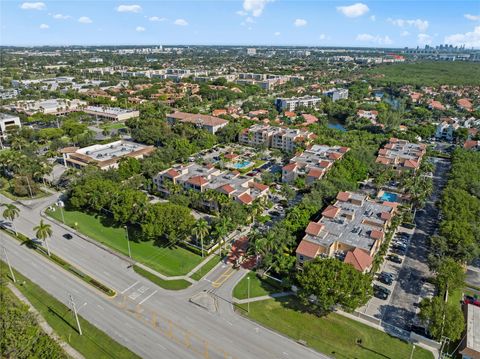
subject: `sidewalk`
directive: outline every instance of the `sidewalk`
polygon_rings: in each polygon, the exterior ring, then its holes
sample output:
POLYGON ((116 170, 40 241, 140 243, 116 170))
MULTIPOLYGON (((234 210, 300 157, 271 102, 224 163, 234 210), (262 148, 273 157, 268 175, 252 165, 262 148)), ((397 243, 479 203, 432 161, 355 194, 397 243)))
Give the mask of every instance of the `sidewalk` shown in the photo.
POLYGON ((244 304, 259 301, 267 300, 282 297, 293 295, 294 293, 290 291, 286 292, 283 292, 275 293, 268 295, 250 298, 251 299, 244 299, 240 300, 233 297, 233 302, 237 304, 244 304))

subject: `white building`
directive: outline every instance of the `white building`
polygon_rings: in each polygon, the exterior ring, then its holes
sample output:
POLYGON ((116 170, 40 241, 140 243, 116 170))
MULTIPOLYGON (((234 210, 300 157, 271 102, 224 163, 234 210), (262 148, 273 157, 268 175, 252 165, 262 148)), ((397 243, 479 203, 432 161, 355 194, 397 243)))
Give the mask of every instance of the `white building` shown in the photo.
POLYGON ((4 106, 4 108, 14 111, 24 113, 29 116, 38 113, 57 115, 61 115, 76 111, 80 111, 88 104, 84 101, 79 100, 75 99, 74 100, 64 99, 50 99, 48 100, 43 100, 33 101, 29 100, 23 101, 18 101, 14 104, 4 106))
POLYGON ((88 114, 94 116, 99 120, 118 121, 124 121, 133 118, 139 117, 140 114, 138 110, 124 109, 116 107, 89 106, 83 110, 88 114))
POLYGON ((449 141, 453 140, 455 131, 459 128, 461 127, 457 118, 444 118, 442 122, 441 123, 437 125, 435 136, 438 139, 444 139, 449 141))
POLYGON ((3 144, 1 140, 3 140, 6 138, 9 131, 15 128, 21 128, 21 124, 20 119, 18 116, 12 116, 14 115, 0 113, 0 143, 2 148, 3 148, 3 144))
POLYGON ((334 88, 323 92, 323 95, 330 97, 334 102, 341 99, 348 99, 348 93, 349 95, 348 89, 344 89, 342 88, 340 89, 334 88))
POLYGON ((296 108, 300 106, 309 107, 316 107, 321 101, 320 97, 310 96, 302 96, 304 97, 284 98, 277 98, 275 101, 275 105, 279 111, 295 111, 296 108))
POLYGON ((228 121, 220 118, 208 115, 196 114, 180 112, 174 112, 174 113, 167 115, 167 120, 171 125, 178 122, 185 123, 189 123, 198 127, 202 128, 211 133, 214 134, 220 129, 228 124, 228 121))
POLYGON ((247 55, 252 56, 257 54, 256 48, 247 48, 246 51, 247 55))

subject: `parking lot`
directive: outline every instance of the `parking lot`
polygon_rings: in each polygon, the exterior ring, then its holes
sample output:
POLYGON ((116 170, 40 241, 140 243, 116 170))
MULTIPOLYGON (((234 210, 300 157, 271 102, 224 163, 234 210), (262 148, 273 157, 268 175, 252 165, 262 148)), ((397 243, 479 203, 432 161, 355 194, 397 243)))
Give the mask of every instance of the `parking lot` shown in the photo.
MULTIPOLYGON (((415 218, 416 229, 412 232, 405 228, 400 227, 393 241, 405 233, 410 234, 409 239, 406 243, 406 255, 400 255, 403 263, 400 264, 385 260, 380 271, 390 272, 394 274, 395 279, 391 285, 386 285, 375 280, 374 284, 389 288, 391 292, 385 300, 373 297, 365 306, 358 309, 360 312, 402 329, 410 330, 412 326, 417 324, 418 303, 424 298, 434 294, 434 287, 425 280, 432 276, 429 270, 427 262, 428 254, 428 247, 427 240, 429 236, 433 235, 438 227, 439 211, 435 204, 439 199, 447 178, 446 174, 450 165, 448 161, 435 159, 436 168, 433 178, 434 191, 423 209, 417 211, 415 218)), ((389 254, 393 251, 391 246, 389 254)))

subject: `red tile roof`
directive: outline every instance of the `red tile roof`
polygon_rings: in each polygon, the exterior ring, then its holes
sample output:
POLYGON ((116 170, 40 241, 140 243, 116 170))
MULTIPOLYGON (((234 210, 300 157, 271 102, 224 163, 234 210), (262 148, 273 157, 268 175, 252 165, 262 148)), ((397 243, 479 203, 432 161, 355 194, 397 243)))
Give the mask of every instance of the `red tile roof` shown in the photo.
POLYGON ((227 153, 229 154, 225 154, 224 157, 226 159, 227 159, 231 160, 236 158, 240 156, 239 155, 232 153, 227 153))
POLYGON ((193 185, 200 186, 202 186, 208 183, 208 181, 204 178, 201 176, 196 176, 189 178, 187 182, 193 185))
POLYGON ((297 165, 296 163, 290 163, 286 165, 281 168, 285 171, 292 172, 290 171, 296 170, 294 169, 298 166, 297 165))
POLYGON ((311 258, 315 258, 320 248, 321 247, 317 244, 304 240, 302 240, 296 250, 297 255, 302 255, 311 258))
POLYGON ((473 149, 477 147, 479 147, 480 149, 480 141, 470 140, 466 140, 463 146, 466 149, 473 149))
POLYGON ((363 272, 371 266, 373 262, 373 258, 365 251, 359 248, 355 248, 353 251, 349 251, 345 257, 344 262, 345 263, 353 265, 354 268, 361 272, 363 272))
POLYGON ((221 185, 220 190, 228 194, 230 194, 236 190, 231 186, 232 185, 226 184, 222 186, 221 185))
POLYGON ((337 195, 336 199, 340 201, 344 202, 348 201, 350 197, 350 193, 346 192, 339 192, 337 195))
POLYGON ((339 150, 339 152, 344 153, 348 152, 350 149, 349 147, 340 147, 339 150))
POLYGON ((340 210, 341 209, 332 205, 329 205, 322 213, 322 215, 328 218, 335 218, 338 213, 340 210))
POLYGON ((181 174, 177 171, 173 169, 169 169, 166 173, 168 176, 174 178, 180 175, 181 174))
POLYGON ((238 200, 244 204, 249 204, 253 202, 253 197, 252 197, 247 193, 243 193, 242 195, 238 196, 238 200))
POLYGON ((317 236, 324 227, 324 225, 319 223, 314 222, 310 222, 307 227, 305 231, 308 234, 313 236, 317 236))
POLYGON ((377 156, 376 163, 380 163, 386 165, 390 164, 390 160, 388 158, 379 156, 378 158, 377 156))
POLYGON ((473 105, 472 104, 470 100, 465 98, 462 98, 457 100, 457 104, 462 108, 469 110, 471 110, 473 105))
POLYGON ((418 168, 420 164, 419 163, 418 161, 412 160, 407 160, 404 162, 404 166, 410 168, 418 168))
POLYGON ((392 202, 384 201, 382 204, 389 207, 394 208, 394 209, 398 207, 399 203, 396 202, 392 202))
POLYGON ((320 161, 318 165, 323 168, 329 168, 327 167, 331 166, 332 162, 324 160, 323 160, 321 161, 320 161))
POLYGON ((251 182, 251 185, 255 188, 262 192, 270 188, 268 187, 270 186, 265 185, 261 183, 255 182, 251 182))
POLYGON ((381 215, 381 219, 387 221, 391 219, 392 218, 392 214, 389 212, 382 212, 381 215))
POLYGON ((341 158, 342 156, 341 154, 332 152, 332 153, 329 154, 329 158, 335 160, 337 160, 341 158))
POLYGON ((313 177, 318 179, 322 177, 324 175, 324 171, 316 168, 311 168, 307 175, 309 177, 313 177))
POLYGON ((370 237, 374 239, 383 239, 384 237, 384 232, 377 230, 372 230, 370 234, 370 237))

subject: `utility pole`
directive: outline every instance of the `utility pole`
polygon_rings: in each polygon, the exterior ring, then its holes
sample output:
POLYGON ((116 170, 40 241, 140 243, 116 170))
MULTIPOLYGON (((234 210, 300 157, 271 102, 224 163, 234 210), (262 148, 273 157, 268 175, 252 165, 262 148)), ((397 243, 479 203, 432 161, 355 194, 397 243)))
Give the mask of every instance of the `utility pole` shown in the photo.
POLYGON ((412 349, 410 356, 410 359, 413 359, 413 355, 416 347, 415 348, 415 344, 413 344, 412 349))
POLYGON ((125 224, 124 228, 125 228, 127 242, 128 250, 129 257, 132 258, 131 254, 131 250, 129 240, 128 228, 125 224))
POLYGON ((82 331, 79 320, 78 315, 78 314, 74 300, 71 294, 69 294, 69 301, 75 316, 76 321, 78 329, 79 334, 82 335, 82 331))
POLYGON ((7 248, 3 247, 3 251, 4 251, 5 258, 7 262, 12 279, 14 283, 16 283, 16 279, 10 263, 9 259, 7 255, 6 249, 7 248))
POLYGON ((250 310, 250 300, 249 302, 250 296, 250 278, 248 274, 247 279, 247 284, 248 282, 247 291, 247 299, 248 297, 247 306, 247 311, 249 314, 250 310))
POLYGON ((60 207, 62 219, 63 224, 65 224, 64 212, 63 210, 64 206, 65 206, 63 201, 59 200, 57 203, 58 207, 60 207))

